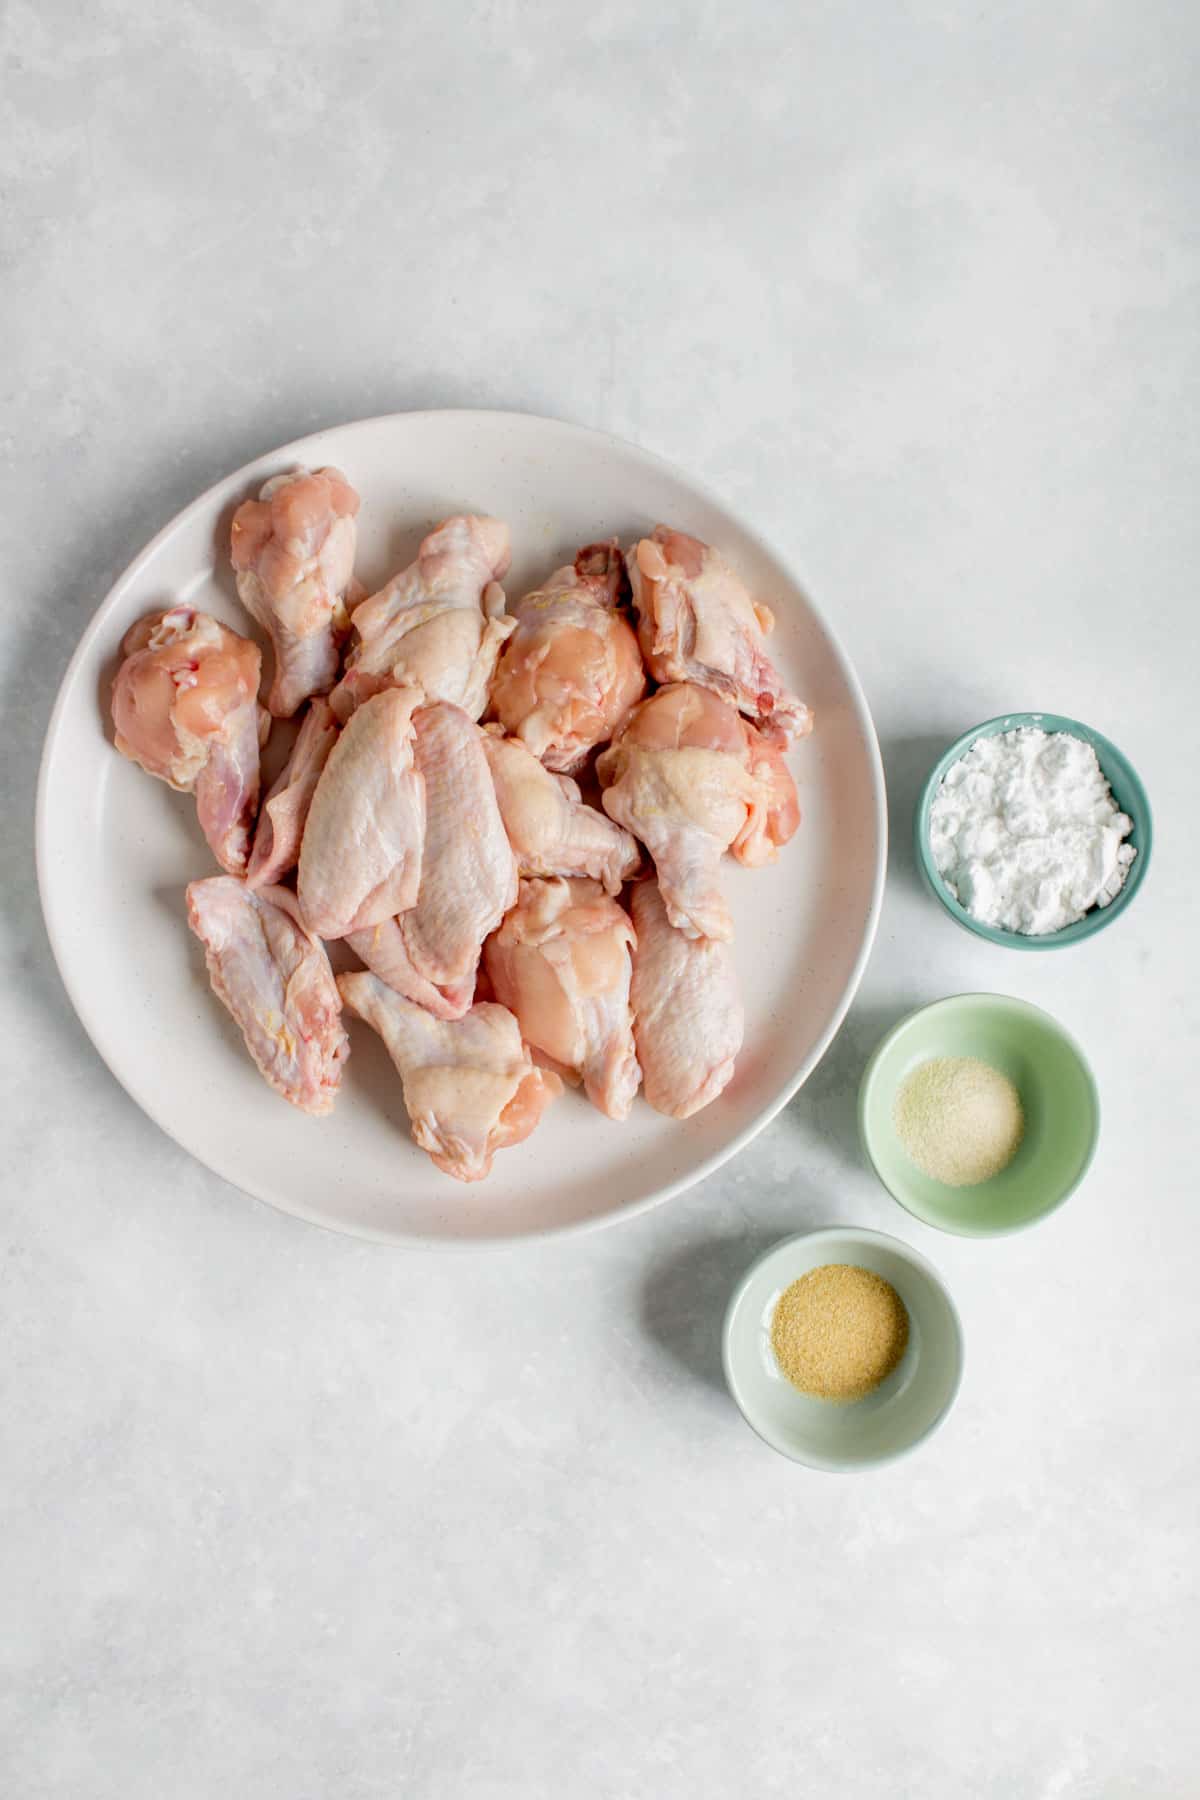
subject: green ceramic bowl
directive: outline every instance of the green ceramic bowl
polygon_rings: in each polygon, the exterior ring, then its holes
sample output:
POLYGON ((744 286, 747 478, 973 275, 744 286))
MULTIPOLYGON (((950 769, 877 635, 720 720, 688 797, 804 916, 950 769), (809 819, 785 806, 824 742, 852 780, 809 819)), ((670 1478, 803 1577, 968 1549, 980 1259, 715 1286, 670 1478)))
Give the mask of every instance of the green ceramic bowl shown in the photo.
POLYGON ((900 1240, 867 1229, 834 1227, 789 1238, 774 1246, 747 1271, 728 1305, 723 1334, 723 1363, 729 1390, 748 1424, 771 1447, 798 1462, 827 1471, 858 1471, 895 1459, 926 1439, 948 1414, 959 1388, 963 1362, 963 1338, 957 1311, 935 1268, 900 1240), (782 1291, 806 1272, 831 1263, 849 1263, 872 1270, 893 1284, 909 1314, 909 1340, 902 1362, 874 1392, 857 1402, 838 1403, 807 1396, 789 1383, 777 1364, 769 1338, 774 1311, 782 1291))
POLYGON ((1148 873, 1153 837, 1152 813, 1142 781, 1121 751, 1104 736, 1078 721, 1050 712, 1010 713, 988 721, 963 734, 943 754, 929 776, 918 799, 914 823, 914 844, 917 863, 929 888, 954 920, 966 929, 995 944, 1026 950, 1049 950, 1077 943, 1104 928, 1128 908, 1148 873), (955 898, 936 868, 929 842, 929 816, 932 799, 950 767, 964 756, 978 739, 1030 726, 1050 733, 1065 732, 1091 745, 1119 808, 1134 821, 1129 843, 1138 851, 1119 893, 1106 907, 1093 907, 1083 918, 1055 933, 1033 936, 997 928, 976 920, 955 898))
POLYGON ((938 1001, 907 1016, 887 1034, 869 1061, 859 1090, 859 1128, 866 1154, 885 1187, 909 1212, 933 1227, 967 1236, 997 1235, 1027 1227, 1062 1204, 1083 1179, 1094 1154, 1099 1132, 1099 1101, 1094 1078, 1078 1045, 1048 1014, 1022 1000, 993 994, 967 994, 938 1001), (895 1097, 905 1078, 924 1061, 942 1057, 976 1057, 1006 1074, 1019 1091, 1025 1115, 1025 1136, 1012 1162, 998 1175, 974 1187, 952 1188, 929 1178, 909 1160, 892 1122, 895 1097))

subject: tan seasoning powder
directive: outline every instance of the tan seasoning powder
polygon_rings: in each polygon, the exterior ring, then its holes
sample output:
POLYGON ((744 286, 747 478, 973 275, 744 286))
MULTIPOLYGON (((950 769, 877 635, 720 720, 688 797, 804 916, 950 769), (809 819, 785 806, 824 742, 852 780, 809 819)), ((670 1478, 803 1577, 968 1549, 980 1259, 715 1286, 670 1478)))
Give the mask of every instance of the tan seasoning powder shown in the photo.
POLYGON ((855 1265, 834 1264, 816 1268, 794 1282, 780 1295, 771 1324, 771 1345, 781 1371, 792 1384, 810 1396, 841 1402, 857 1401, 871 1392, 897 1367, 905 1352, 909 1334, 908 1312, 895 1289, 879 1275, 855 1265))
POLYGON ((974 1186, 1000 1173, 1013 1159, 1024 1135, 1025 1121, 1019 1093, 1009 1077, 977 1058, 935 1058, 918 1066, 899 1087, 892 1115, 896 1131, 910 1159, 929 1178, 951 1187, 974 1186))

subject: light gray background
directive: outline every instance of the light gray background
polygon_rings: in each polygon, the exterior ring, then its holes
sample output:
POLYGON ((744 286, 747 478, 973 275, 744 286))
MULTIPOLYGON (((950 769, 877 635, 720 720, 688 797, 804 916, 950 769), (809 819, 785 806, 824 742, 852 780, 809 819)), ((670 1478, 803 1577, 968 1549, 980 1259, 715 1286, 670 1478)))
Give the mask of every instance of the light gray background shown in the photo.
POLYGON ((137 1800, 760 1796, 1179 1796, 1200 1793, 1197 1594, 1197 807, 1198 13, 1179 4, 864 5, 418 4, 12 4, 4 28, 4 802, 5 950, 0 1785, 5 1795, 137 1800), (879 945, 852 1015, 817 1076, 753 1148, 705 1186, 644 1221, 564 1246, 440 1259, 342 1242, 255 1205, 180 1154, 125 1098, 82 1036, 48 959, 30 866, 33 780, 51 698, 80 629, 125 561, 191 496, 247 457, 315 427, 382 410, 459 404, 539 410, 626 434, 715 483, 793 557, 848 643, 876 710, 896 835, 879 945), (717 1320, 736 1274, 776 1234, 835 1219, 896 1231, 940 1264, 965 1316, 969 1373, 948 1427, 912 1460, 860 1479, 807 1475, 755 1441, 720 1389, 717 1320), (1060 1016, 1092 1055, 1105 1103, 1102 1154, 1083 1192, 1052 1222, 1011 1242, 960 1243, 910 1222, 865 1172, 853 1136, 854 1086, 880 1031, 913 1003, 976 987, 1022 994, 1060 1016), (950 736, 1000 709, 1042 706, 1085 718, 1118 739, 1147 779, 1161 834, 1152 878, 1127 920, 1079 950, 1035 958, 993 950, 963 935, 917 890, 906 833, 917 780, 950 736))

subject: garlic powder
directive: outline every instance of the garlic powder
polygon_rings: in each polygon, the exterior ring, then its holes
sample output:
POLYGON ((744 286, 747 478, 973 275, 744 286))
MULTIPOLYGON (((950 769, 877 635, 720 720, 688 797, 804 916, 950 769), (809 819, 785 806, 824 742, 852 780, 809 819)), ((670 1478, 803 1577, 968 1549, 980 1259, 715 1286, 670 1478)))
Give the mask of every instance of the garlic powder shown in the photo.
POLYGON ((1050 934, 1080 919, 1091 907, 1107 905, 1119 892, 1136 851, 1125 841, 1133 828, 1131 819, 1118 809, 1091 745, 1071 735, 1027 727, 978 739, 948 771, 930 803, 929 843, 938 872, 961 905, 981 923, 1028 935, 1050 934))

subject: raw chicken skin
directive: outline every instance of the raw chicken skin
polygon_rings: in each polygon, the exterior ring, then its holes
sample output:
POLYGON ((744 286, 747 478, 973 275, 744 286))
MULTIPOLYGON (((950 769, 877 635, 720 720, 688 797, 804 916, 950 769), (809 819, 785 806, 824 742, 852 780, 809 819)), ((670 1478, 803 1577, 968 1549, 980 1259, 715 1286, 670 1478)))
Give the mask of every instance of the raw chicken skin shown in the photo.
POLYGON ((786 689, 765 650, 764 639, 775 623, 769 608, 754 603, 744 585, 717 550, 687 535, 659 524, 650 538, 639 540, 629 558, 633 598, 639 617, 638 636, 648 669, 659 683, 692 682, 712 689, 761 724, 775 726, 787 741, 807 734, 813 726, 809 708, 786 689))
POLYGON ((757 731, 747 723, 745 731, 749 771, 762 789, 762 804, 755 807, 747 819, 746 827, 730 848, 735 859, 746 866, 761 866, 777 859, 777 849, 791 840, 799 826, 801 814, 795 783, 784 760, 784 745, 773 732, 757 731))
POLYGON ((744 1018, 731 945, 706 938, 689 938, 672 926, 656 882, 647 880, 634 886, 631 900, 636 939, 631 993, 637 1051, 643 1073, 645 1098, 654 1109, 676 1119, 688 1118, 715 1099, 729 1083, 743 1039, 744 1018))
POLYGON ((665 687, 640 705, 597 764, 605 810, 641 840, 653 858, 670 922, 689 937, 732 939, 732 920, 718 882, 719 860, 727 848, 743 863, 757 864, 774 859, 777 847, 791 837, 800 819, 794 788, 778 744, 768 741, 712 690, 686 683, 665 687))
POLYGON ((442 990, 474 981, 482 944, 517 899, 516 861, 506 835, 479 727, 457 706, 443 703, 420 708, 414 715, 416 766, 425 781, 426 827, 420 886, 415 905, 400 918, 401 933, 415 973, 442 990))
POLYGON ((524 1039, 572 1077, 581 1078, 589 1098, 598 1109, 617 1121, 628 1117, 640 1082, 630 1005, 631 951, 636 938, 627 914, 594 880, 522 880, 519 903, 485 947, 486 969, 497 998, 516 1014, 524 1039))
POLYGON ((504 613, 505 597, 499 583, 512 559, 509 527, 500 520, 485 517, 457 516, 445 520, 422 541, 416 562, 355 608, 352 618, 356 639, 347 660, 346 672, 330 698, 339 719, 346 720, 363 699, 392 686, 411 685, 425 701, 446 700, 461 707, 474 721, 482 714, 501 645, 514 628, 504 613))
POLYGON ((424 780, 414 764, 413 713, 421 698, 414 689, 383 692, 362 706, 341 733, 318 780, 303 835, 299 863, 298 892, 303 917, 311 930, 322 938, 335 939, 382 922, 416 903, 420 883, 426 814, 424 780))
POLYGON ((555 570, 543 587, 525 596, 512 608, 517 626, 501 657, 492 690, 492 707, 507 734, 518 737, 550 769, 566 773, 581 767, 594 747, 608 740, 646 690, 646 678, 635 633, 619 608, 625 581, 624 561, 615 541, 581 548, 574 563, 555 570))
POLYGON ((310 703, 288 761, 262 805, 246 877, 252 887, 274 885, 298 862, 303 832, 317 783, 338 735, 339 726, 326 699, 316 698, 310 703))
POLYGON ((195 881, 187 889, 189 926, 203 944, 212 988, 239 1025, 250 1053, 269 1085, 297 1108, 314 1115, 328 1114, 333 1106, 350 1043, 340 1019, 341 1003, 324 946, 304 928, 294 894, 279 887, 256 891, 228 876, 195 881))
POLYGON ((600 881, 608 894, 618 894, 624 881, 636 871, 642 858, 636 840, 609 817, 583 802, 577 782, 547 769, 518 738, 505 738, 499 725, 486 726, 483 744, 491 770, 502 818, 522 876, 583 875, 600 881))
POLYGON ((308 697, 328 693, 338 677, 340 644, 348 633, 347 595, 352 578, 360 497, 337 469, 328 468, 313 472, 304 469, 274 477, 262 487, 259 498, 240 505, 232 521, 231 548, 239 599, 270 637, 275 653, 275 674, 266 702, 273 717, 290 718, 308 697))
POLYGON ((344 1004, 380 1034, 401 1078, 413 1138, 442 1171, 462 1181, 481 1180, 489 1174, 495 1152, 522 1141, 533 1131, 547 1105, 562 1089, 555 1074, 534 1067, 514 1016, 502 1006, 484 1002, 456 1021, 439 1020, 395 992, 371 973, 350 973, 337 978, 344 1004))
POLYGON ((258 647, 203 612, 179 606, 141 620, 127 633, 122 646, 124 660, 113 683, 112 704, 116 749, 180 792, 194 792, 201 828, 220 866, 235 875, 245 872, 260 788, 261 719, 257 701, 262 659, 258 647))
POLYGON ((476 974, 474 970, 459 983, 439 986, 431 982, 415 968, 402 929, 403 917, 390 918, 367 929, 350 933, 344 940, 371 972, 400 995, 425 1009, 438 1019, 458 1019, 471 1009, 476 990, 476 974))

